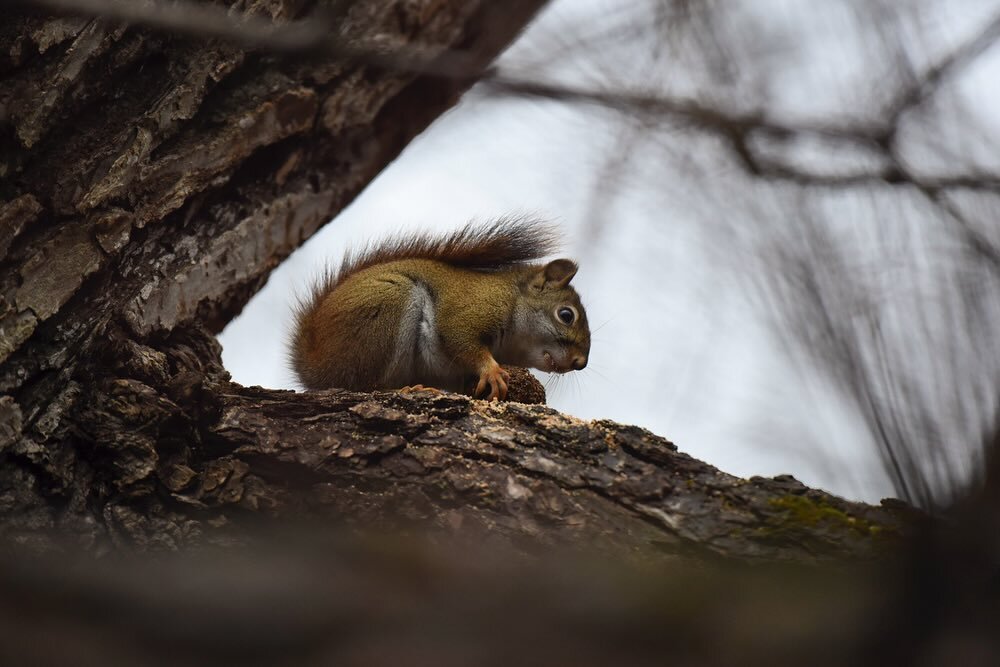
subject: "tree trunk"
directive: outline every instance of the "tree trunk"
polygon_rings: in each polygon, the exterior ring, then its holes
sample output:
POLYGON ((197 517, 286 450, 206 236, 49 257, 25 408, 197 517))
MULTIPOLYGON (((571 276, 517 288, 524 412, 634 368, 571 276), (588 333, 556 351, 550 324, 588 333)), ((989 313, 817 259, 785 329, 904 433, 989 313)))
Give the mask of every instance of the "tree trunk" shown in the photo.
MULTIPOLYGON (((336 519, 339 525, 392 528, 415 524, 432 532, 485 534, 509 544, 599 543, 624 551, 759 561, 811 561, 872 556, 906 529, 906 510, 845 502, 786 478, 740 480, 681 454, 668 442, 639 428, 576 420, 540 406, 483 403, 462 396, 328 391, 307 394, 242 387, 228 381, 213 334, 239 311, 276 265, 347 204, 418 132, 447 108, 543 3, 527 0, 503 4, 457 0, 353 2, 340 16, 335 40, 364 38, 441 50, 427 71, 452 69, 458 53, 468 76, 429 76, 392 69, 390 59, 334 59, 315 53, 293 56, 243 50, 231 42, 141 29, 103 20, 19 14, 0 31, 2 186, 0 193, 0 452, 0 526, 7 542, 49 546, 59 535, 95 552, 128 545, 148 549, 245 540, 259 517, 336 519)), ((303 15, 306 2, 264 0, 239 4, 243 11, 283 20, 303 15)))

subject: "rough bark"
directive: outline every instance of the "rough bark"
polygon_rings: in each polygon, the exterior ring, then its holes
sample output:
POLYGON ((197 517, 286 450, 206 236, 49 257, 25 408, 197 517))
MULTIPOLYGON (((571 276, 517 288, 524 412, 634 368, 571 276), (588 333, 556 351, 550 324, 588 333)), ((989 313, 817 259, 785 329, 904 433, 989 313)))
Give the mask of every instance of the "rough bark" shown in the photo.
MULTIPOLYGON (((100 20, 20 14, 0 30, 0 172, 5 176, 0 191, 0 453, 0 525, 8 543, 46 544, 55 533, 96 552, 126 545, 149 549, 243 540, 257 517, 319 517, 351 526, 395 527, 414 522, 431 531, 490 535, 509 544, 595 542, 626 551, 723 556, 748 561, 806 561, 872 556, 906 530, 906 509, 848 503, 785 478, 739 480, 677 452, 671 444, 640 429, 603 422, 586 423, 537 406, 488 404, 453 395, 324 393, 304 394, 241 387, 228 381, 211 335, 240 310, 277 264, 335 214, 474 78, 425 77, 350 61, 249 52, 225 42, 143 30, 100 20)), ((351 2, 336 34, 419 44, 464 53, 462 61, 484 67, 542 3, 523 0, 491 12, 492 2, 351 2)), ((311 3, 264 0, 238 4, 239 10, 282 20, 305 14, 311 3)))

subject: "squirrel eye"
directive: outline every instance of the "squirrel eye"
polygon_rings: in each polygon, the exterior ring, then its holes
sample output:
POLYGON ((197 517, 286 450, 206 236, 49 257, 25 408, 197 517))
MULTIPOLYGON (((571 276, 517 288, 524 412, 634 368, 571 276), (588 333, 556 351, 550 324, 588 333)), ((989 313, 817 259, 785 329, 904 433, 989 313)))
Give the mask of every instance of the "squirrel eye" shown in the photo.
POLYGON ((558 319, 563 323, 567 325, 572 325, 576 318, 576 312, 570 307, 563 306, 557 309, 556 314, 558 319))

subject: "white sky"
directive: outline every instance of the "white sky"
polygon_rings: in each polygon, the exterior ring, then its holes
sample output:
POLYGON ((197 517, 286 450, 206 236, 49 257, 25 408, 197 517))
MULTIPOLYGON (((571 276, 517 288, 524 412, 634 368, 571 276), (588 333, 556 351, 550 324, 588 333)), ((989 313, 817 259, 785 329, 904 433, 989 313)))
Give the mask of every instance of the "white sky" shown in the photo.
MULTIPOLYGON (((642 185, 623 189, 604 211, 605 226, 593 228, 595 170, 622 138, 618 126, 597 112, 552 102, 496 99, 472 95, 418 138, 347 209, 276 270, 265 287, 221 335, 224 363, 238 383, 279 388, 297 388, 284 359, 294 289, 303 289, 327 261, 336 264, 346 248, 404 229, 450 230, 474 218, 485 219, 513 212, 529 212, 557 222, 565 232, 567 254, 582 263, 576 282, 594 331, 590 365, 584 371, 560 377, 547 385, 550 406, 584 418, 608 418, 645 427, 675 442, 684 451, 737 476, 791 474, 806 482, 849 497, 873 500, 893 494, 864 432, 830 393, 800 375, 746 298, 738 276, 715 270, 716 251, 701 233, 682 180, 657 185, 665 174, 644 162, 644 146, 638 146, 628 179, 642 185)), ((821 70, 831 70, 840 84, 823 89, 828 96, 771 82, 772 102, 792 115, 819 113, 842 98, 854 72, 865 65, 862 47, 835 62, 821 51, 824 29, 829 40, 851 32, 835 24, 818 30, 818 37, 793 54, 785 76, 790 83, 825 81, 821 70)), ((608 3, 559 0, 501 62, 521 66, 545 50, 535 46, 569 26, 587 26, 591 11, 605 11, 608 3)), ((813 2, 769 0, 777 37, 813 6, 813 2)), ((955 26, 944 41, 960 38, 988 3, 962 0, 968 10, 940 23, 955 26)), ((702 191, 701 197, 726 196, 702 191)), ((981 67, 973 73, 983 81, 981 67)))

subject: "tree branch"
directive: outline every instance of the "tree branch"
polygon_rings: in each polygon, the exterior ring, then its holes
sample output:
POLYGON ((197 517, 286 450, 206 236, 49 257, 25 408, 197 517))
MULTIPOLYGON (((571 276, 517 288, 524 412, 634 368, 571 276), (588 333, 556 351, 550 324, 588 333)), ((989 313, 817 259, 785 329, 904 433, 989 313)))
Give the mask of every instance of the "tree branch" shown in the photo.
MULTIPOLYGON (((111 462, 94 470, 105 498, 92 498, 113 520, 110 527, 129 542, 148 548, 168 534, 178 547, 186 543, 182 526, 197 522, 204 536, 213 520, 236 526, 242 514, 338 520, 356 528, 396 529, 417 526, 420 533, 488 535, 511 544, 601 544, 612 550, 709 555, 747 561, 818 562, 840 558, 874 558, 906 533, 908 513, 850 502, 805 487, 791 478, 741 480, 678 452, 672 444, 642 429, 603 421, 587 423, 541 406, 479 401, 452 394, 441 395, 335 391, 304 393, 241 387, 226 381, 214 339, 197 330, 179 330, 158 349, 146 348, 110 332, 98 367, 120 369, 81 397, 76 429, 97 448, 94 460, 111 462), (159 499, 160 509, 139 514, 128 508, 159 499)), ((96 367, 80 371, 88 376, 100 371, 96 367)))

